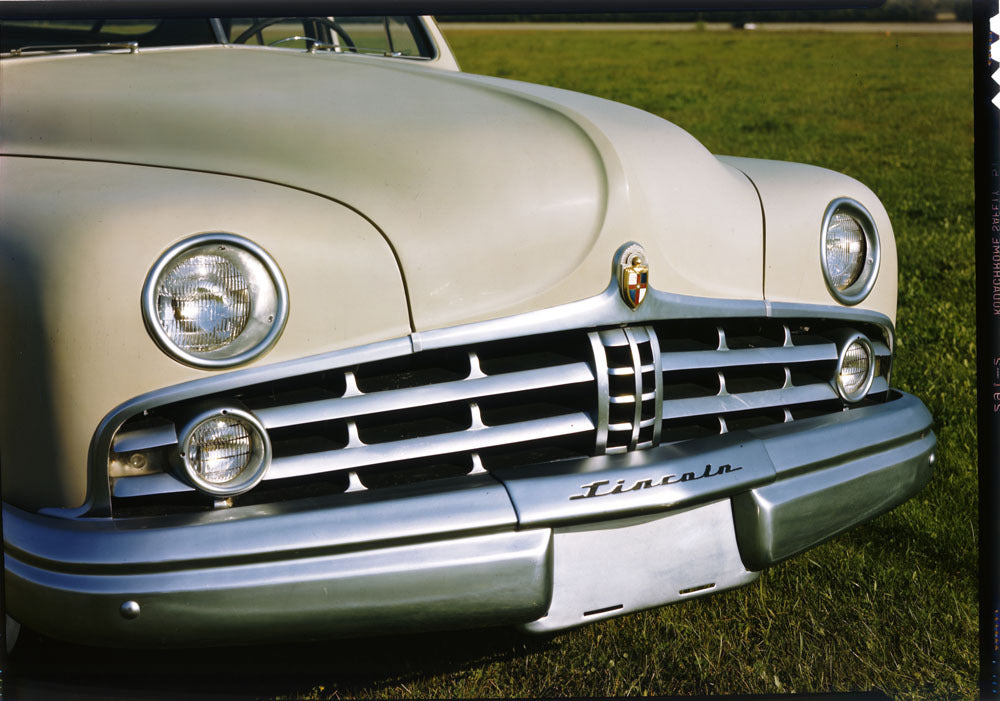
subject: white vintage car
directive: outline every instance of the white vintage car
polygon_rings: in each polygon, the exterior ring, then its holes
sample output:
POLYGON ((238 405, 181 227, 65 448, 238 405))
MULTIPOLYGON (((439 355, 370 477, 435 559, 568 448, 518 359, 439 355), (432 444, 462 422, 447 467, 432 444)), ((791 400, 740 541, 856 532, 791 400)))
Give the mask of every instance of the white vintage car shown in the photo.
POLYGON ((643 111, 575 92, 462 73, 432 19, 422 17, 6 22, 0 28, 0 277, 3 281, 0 416, 6 606, 11 618, 48 635, 92 644, 170 646, 506 624, 537 632, 553 631, 748 584, 765 568, 904 502, 930 479, 935 447, 930 415, 918 399, 890 388, 898 264, 890 221, 875 194, 851 177, 808 165, 713 155, 679 127, 643 111))

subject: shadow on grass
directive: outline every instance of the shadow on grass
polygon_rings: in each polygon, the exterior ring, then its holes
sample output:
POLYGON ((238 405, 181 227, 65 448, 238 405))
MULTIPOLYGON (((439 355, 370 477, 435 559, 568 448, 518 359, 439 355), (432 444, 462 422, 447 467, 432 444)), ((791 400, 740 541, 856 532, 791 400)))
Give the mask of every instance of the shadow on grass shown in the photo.
POLYGON ((885 561, 889 558, 919 566, 923 571, 933 571, 947 577, 961 574, 975 578, 978 565, 977 550, 967 543, 957 543, 952 539, 941 537, 935 532, 921 529, 917 526, 901 518, 888 517, 884 515, 865 525, 836 536, 845 544, 860 550, 868 549, 877 561, 885 561))
POLYGON ((375 689, 407 682, 415 678, 460 671, 499 660, 509 660, 548 649, 557 644, 548 638, 529 637, 509 629, 480 629, 345 640, 301 642, 259 646, 167 650, 98 648, 64 643, 25 630, 10 660, 4 686, 13 698, 164 698, 289 695, 294 697, 322 684, 329 691, 350 696, 354 688, 375 689))

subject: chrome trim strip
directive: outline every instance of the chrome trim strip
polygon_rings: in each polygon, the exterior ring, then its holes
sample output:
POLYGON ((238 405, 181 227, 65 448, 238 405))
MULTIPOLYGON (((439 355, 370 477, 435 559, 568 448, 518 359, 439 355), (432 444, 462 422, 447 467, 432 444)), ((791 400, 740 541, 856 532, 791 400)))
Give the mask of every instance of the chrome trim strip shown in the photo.
POLYGON ((768 302, 769 312, 767 317, 780 319, 785 318, 804 318, 834 320, 841 320, 852 323, 867 323, 877 325, 887 331, 891 338, 895 335, 894 325, 886 315, 871 310, 840 306, 803 304, 784 302, 768 302))
POLYGON ((120 42, 94 43, 41 45, 26 46, 12 49, 8 54, 14 58, 28 53, 60 53, 72 51, 100 51, 120 49, 127 49, 130 54, 138 54, 140 45, 135 41, 122 41, 120 42))
POLYGON ((739 366, 793 364, 821 361, 834 361, 838 358, 836 344, 831 343, 804 345, 800 346, 727 350, 680 351, 664 353, 662 359, 663 370, 669 372, 688 370, 730 368, 739 366))
POLYGON ((114 497, 135 497, 188 492, 195 492, 194 488, 178 479, 171 473, 156 473, 147 475, 112 478, 112 492, 114 497))
POLYGON ((112 442, 111 452, 122 453, 141 451, 176 444, 178 439, 175 425, 171 423, 162 426, 150 427, 117 434, 112 442))
POLYGON ((733 412, 838 399, 838 395, 831 385, 823 383, 797 386, 787 389, 765 390, 735 394, 727 394, 679 399, 664 400, 664 415, 669 419, 684 418, 733 412))
POLYGON ((740 317, 767 316, 765 302, 756 300, 728 300, 678 295, 660 291, 648 286, 646 296, 639 308, 633 311, 621 299, 616 280, 612 279, 607 288, 596 296, 558 306, 517 315, 416 333, 423 349, 442 348, 504 338, 512 338, 573 329, 626 324, 634 325, 666 319, 688 319, 719 316, 726 317, 740 317))
POLYGON ((890 387, 886 378, 880 376, 874 378, 868 392, 871 394, 889 391, 890 387))

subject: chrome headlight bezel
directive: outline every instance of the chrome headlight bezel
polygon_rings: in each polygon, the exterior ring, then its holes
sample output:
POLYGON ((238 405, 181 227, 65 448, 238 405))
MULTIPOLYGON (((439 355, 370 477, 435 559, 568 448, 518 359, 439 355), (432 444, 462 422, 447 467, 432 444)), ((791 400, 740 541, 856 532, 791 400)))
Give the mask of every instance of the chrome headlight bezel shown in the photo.
POLYGON ((258 418, 249 412, 236 407, 226 406, 203 411, 189 420, 179 432, 178 449, 179 465, 182 478, 201 492, 217 497, 230 497, 247 492, 259 484, 270 466, 272 455, 272 448, 267 430, 258 418), (221 417, 234 418, 248 425, 252 430, 251 439, 254 444, 254 452, 251 463, 237 477, 225 482, 212 482, 200 476, 190 463, 191 442, 196 430, 205 423, 221 417))
POLYGON ((229 368, 246 363, 258 357, 271 347, 281 335, 288 317, 289 303, 287 285, 278 265, 264 249, 244 237, 227 233, 206 233, 189 237, 168 248, 153 265, 146 277, 141 296, 142 312, 145 325, 152 338, 165 353, 182 363, 195 367, 211 369, 229 368), (181 347, 174 341, 160 322, 157 310, 157 291, 165 272, 182 257, 190 255, 197 249, 207 249, 215 245, 244 262, 244 273, 250 283, 252 291, 249 328, 254 330, 240 341, 246 331, 240 333, 233 342, 223 348, 205 353, 197 353, 181 347), (266 302, 261 302, 261 290, 265 291, 266 302))
POLYGON ((875 284, 880 264, 880 247, 878 231, 872 216, 862 204, 851 198, 836 198, 827 207, 822 221, 820 244, 821 266, 828 290, 840 303, 851 306, 858 304, 866 298, 875 284), (860 226, 863 233, 866 247, 865 258, 861 271, 856 280, 842 291, 837 287, 830 272, 827 254, 827 238, 833 218, 836 213, 845 213, 852 217, 860 226))
POLYGON ((842 399, 848 402, 855 403, 863 399, 868 393, 875 377, 877 360, 872 342, 864 334, 856 332, 846 336, 840 347, 835 369, 834 380, 837 392, 842 399), (865 379, 852 393, 842 384, 841 373, 849 350, 854 343, 860 344, 864 348, 868 358, 868 368, 865 379))

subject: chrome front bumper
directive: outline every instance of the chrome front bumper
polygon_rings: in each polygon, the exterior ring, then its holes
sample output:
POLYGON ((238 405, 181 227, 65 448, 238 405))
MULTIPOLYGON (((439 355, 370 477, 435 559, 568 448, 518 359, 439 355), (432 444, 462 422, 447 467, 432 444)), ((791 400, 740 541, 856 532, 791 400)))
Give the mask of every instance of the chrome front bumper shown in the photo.
POLYGON ((54 636, 92 644, 161 646, 242 642, 512 624, 537 632, 556 630, 746 584, 763 569, 896 506, 915 494, 931 477, 935 439, 928 410, 913 396, 893 392, 890 402, 848 412, 625 454, 560 462, 472 476, 455 483, 429 483, 404 497, 366 493, 166 517, 119 520, 54 518, 3 506, 8 612, 27 626, 54 636))

